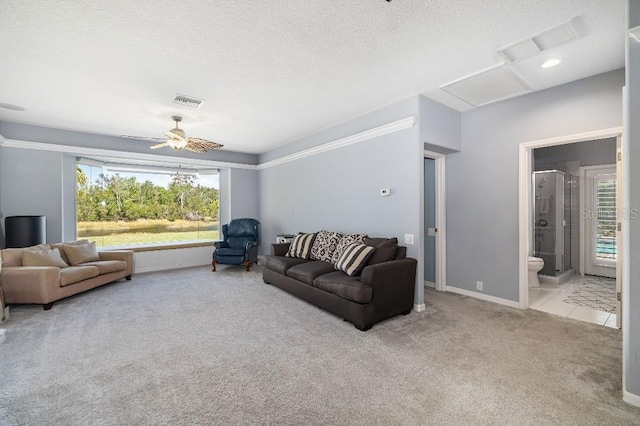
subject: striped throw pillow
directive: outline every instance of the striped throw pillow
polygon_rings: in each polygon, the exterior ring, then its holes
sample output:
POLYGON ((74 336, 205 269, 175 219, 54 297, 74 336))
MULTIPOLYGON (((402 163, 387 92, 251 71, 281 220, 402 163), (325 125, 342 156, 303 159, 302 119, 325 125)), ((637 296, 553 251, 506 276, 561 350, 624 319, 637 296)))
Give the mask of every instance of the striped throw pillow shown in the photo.
POLYGON ((359 274, 375 251, 374 247, 365 245, 360 243, 352 243, 347 246, 335 265, 335 269, 340 270, 346 273, 350 276, 354 276, 359 274))
POLYGON ((309 259, 314 240, 316 234, 312 233, 308 234, 300 233, 295 237, 291 243, 288 252, 284 255, 287 257, 291 257, 305 259, 309 259))

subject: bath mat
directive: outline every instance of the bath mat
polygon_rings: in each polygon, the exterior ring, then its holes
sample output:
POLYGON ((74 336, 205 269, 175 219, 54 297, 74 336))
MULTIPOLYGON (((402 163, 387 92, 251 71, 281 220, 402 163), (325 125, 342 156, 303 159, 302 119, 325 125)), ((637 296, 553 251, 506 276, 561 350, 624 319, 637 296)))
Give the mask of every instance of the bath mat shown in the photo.
POLYGON ((610 278, 591 276, 585 276, 582 280, 582 284, 568 296, 563 300, 564 302, 591 308, 599 311, 615 313, 616 289, 615 280, 610 278))

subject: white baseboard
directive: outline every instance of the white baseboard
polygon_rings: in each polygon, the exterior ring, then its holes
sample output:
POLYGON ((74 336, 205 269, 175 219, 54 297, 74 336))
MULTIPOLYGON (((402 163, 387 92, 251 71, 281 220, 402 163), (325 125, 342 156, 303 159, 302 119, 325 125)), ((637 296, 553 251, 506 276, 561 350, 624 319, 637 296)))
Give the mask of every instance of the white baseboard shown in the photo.
POLYGON ((424 283, 425 286, 434 289, 436 289, 436 283, 429 281, 425 280, 424 283))
POLYGON ((426 307, 424 303, 422 304, 414 304, 414 308, 413 308, 415 312, 422 312, 426 310, 426 307))
POLYGON ((624 401, 629 404, 638 407, 640 407, 640 397, 639 395, 633 394, 625 390, 623 390, 623 401, 624 401))
POLYGON ((467 290, 447 285, 445 288, 445 291, 454 293, 490 302, 503 305, 514 308, 519 308, 519 302, 488 295, 467 290))

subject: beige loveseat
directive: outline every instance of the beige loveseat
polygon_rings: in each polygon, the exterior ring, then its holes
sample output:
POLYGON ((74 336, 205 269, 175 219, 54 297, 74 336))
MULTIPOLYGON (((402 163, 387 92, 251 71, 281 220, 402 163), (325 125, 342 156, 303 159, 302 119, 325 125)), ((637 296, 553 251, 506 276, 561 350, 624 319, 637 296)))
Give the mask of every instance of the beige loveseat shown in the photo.
POLYGON ((11 248, 0 250, 2 265, 0 272, 0 285, 3 291, 6 304, 42 304, 45 310, 50 309, 55 301, 65 298, 122 278, 130 280, 133 272, 133 251, 127 250, 97 252, 94 244, 90 244, 86 239, 72 242, 48 245, 44 244, 22 249, 11 248), (29 266, 35 264, 50 264, 57 264, 61 266, 29 266))

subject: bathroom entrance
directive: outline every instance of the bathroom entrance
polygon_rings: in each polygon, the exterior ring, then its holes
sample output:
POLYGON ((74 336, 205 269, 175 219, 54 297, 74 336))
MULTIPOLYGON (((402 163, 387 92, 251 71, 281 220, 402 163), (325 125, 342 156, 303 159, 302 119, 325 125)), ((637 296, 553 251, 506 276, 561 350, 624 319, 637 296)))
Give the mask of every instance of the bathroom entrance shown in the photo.
POLYGON ((445 292, 446 273, 445 224, 445 155, 438 153, 424 150, 424 175, 423 198, 424 203, 423 210, 423 243, 421 248, 422 262, 424 270, 424 285, 445 292))
POLYGON ((572 140, 539 141, 521 145, 520 158, 521 171, 520 180, 522 189, 520 217, 521 243, 520 277, 521 307, 534 309, 570 318, 619 329, 621 325, 620 295, 621 287, 622 219, 618 213, 622 210, 622 172, 621 140, 618 129, 577 136, 572 140))

